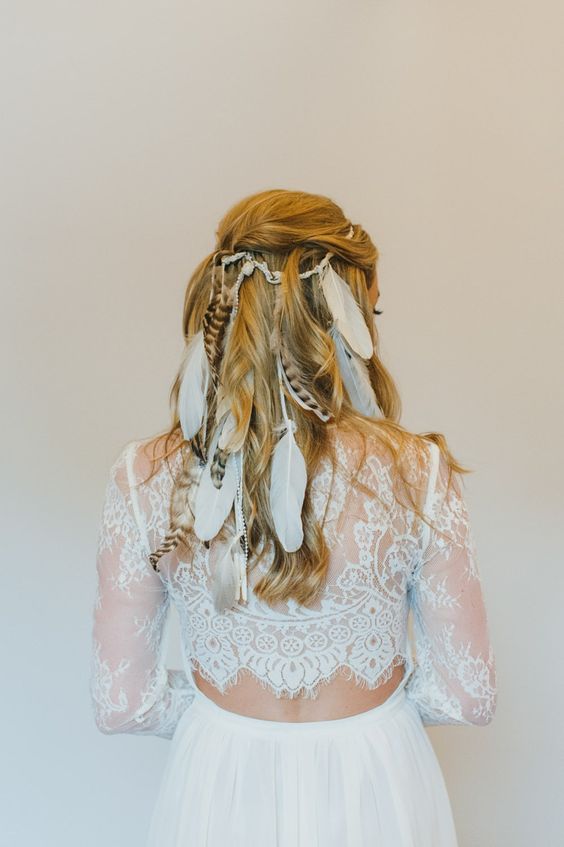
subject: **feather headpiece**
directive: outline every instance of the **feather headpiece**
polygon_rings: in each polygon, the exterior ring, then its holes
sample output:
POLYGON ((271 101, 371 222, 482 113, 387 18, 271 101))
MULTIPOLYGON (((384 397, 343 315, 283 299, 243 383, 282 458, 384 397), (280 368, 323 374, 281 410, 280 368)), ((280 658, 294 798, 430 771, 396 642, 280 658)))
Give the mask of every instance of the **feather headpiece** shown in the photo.
MULTIPOLYGON (((280 285, 282 273, 257 260, 252 252, 245 250, 221 258, 221 282, 218 290, 214 255, 210 300, 202 328, 189 339, 185 352, 178 395, 179 419, 185 440, 197 439, 205 449, 208 394, 211 385, 215 388, 216 414, 209 452, 199 451, 202 468, 194 498, 194 531, 201 540, 208 541, 216 536, 233 508, 235 515, 235 530, 218 557, 212 589, 215 606, 220 612, 240 600, 247 601, 247 573, 248 543, 243 506, 244 482, 244 448, 247 426, 235 439, 236 423, 219 379, 222 349, 238 312, 238 297, 241 284, 258 269, 272 285, 280 285), (224 276, 226 265, 243 260, 232 290, 227 292, 224 276)), ((272 452, 269 502, 276 534, 285 551, 297 551, 303 543, 302 509, 307 485, 307 467, 296 437, 296 422, 289 416, 284 390, 300 406, 315 413, 324 422, 331 418, 330 411, 321 407, 302 378, 287 348, 278 321, 281 304, 280 289, 277 290, 271 346, 276 362, 278 387, 283 420, 274 429, 281 434, 272 452)), ((330 263, 333 253, 328 252, 313 269, 299 275, 303 280, 316 274, 332 319, 329 333, 334 343, 340 374, 352 405, 364 415, 377 416, 380 410, 370 379, 366 362, 373 354, 372 338, 361 310, 349 286, 330 263)), ((253 372, 247 374, 247 389, 253 393, 253 372)), ((348 238, 355 233, 352 226, 348 238)))

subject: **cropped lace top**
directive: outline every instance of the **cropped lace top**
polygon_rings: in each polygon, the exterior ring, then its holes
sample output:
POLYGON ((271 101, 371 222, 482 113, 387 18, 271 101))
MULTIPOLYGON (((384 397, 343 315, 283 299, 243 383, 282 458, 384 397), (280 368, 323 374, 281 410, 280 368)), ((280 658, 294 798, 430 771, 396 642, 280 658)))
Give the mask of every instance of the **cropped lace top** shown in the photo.
MULTIPOLYGON (((272 562, 268 556, 249 570, 248 598, 220 614, 215 610, 209 586, 216 553, 215 542, 195 542, 190 562, 182 560, 175 550, 162 557, 158 574, 147 559, 166 535, 174 471, 182 460, 179 452, 146 483, 150 463, 141 450, 144 441, 131 441, 121 449, 109 472, 103 504, 96 560, 97 582, 93 616, 90 692, 96 726, 104 733, 137 733, 172 738, 180 717, 192 701, 195 692, 194 667, 221 692, 237 682, 242 671, 250 673, 279 697, 313 696, 339 672, 372 689, 388 679, 397 664, 406 663, 406 694, 415 704, 425 724, 487 724, 496 708, 496 670, 469 516, 457 473, 447 492, 447 466, 437 446, 429 441, 425 467, 424 510, 447 538, 393 498, 389 467, 376 448, 368 449, 358 477, 381 497, 369 497, 324 459, 310 481, 314 508, 330 550, 330 565, 325 589, 316 605, 304 607, 291 600, 272 607, 257 599, 251 587, 272 562), (179 616, 184 669, 170 669, 166 661, 171 604, 179 616), (408 616, 412 612, 412 637, 408 633, 408 616)), ((340 462, 350 466, 356 448, 337 433, 335 445, 340 462)))

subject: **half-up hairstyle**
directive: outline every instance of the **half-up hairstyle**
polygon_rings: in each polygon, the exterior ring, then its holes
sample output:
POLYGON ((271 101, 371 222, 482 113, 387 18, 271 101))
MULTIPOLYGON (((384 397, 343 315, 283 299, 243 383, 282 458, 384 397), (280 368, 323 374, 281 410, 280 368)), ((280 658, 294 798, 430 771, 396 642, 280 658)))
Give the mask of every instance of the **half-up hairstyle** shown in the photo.
POLYGON ((310 479, 323 457, 329 456, 334 469, 339 461, 333 448, 332 428, 361 437, 364 446, 355 472, 348 479, 372 496, 379 495, 356 478, 366 456, 366 438, 375 438, 390 456, 395 479, 394 498, 429 523, 422 511, 421 474, 413 471, 413 456, 422 472, 427 452, 424 442, 434 441, 449 464, 449 485, 453 472, 468 473, 453 457, 441 432, 412 434, 399 423, 401 404, 394 381, 379 357, 379 343, 368 292, 375 281, 378 250, 365 230, 348 219, 338 205, 325 196, 305 192, 274 189, 253 194, 234 205, 218 223, 215 249, 199 263, 189 280, 185 294, 182 327, 187 346, 203 328, 203 343, 211 377, 207 387, 205 419, 201 429, 190 440, 183 437, 178 400, 182 376, 181 367, 170 391, 172 426, 151 443, 153 465, 149 480, 162 461, 181 450, 183 467, 176 475, 170 505, 170 529, 150 558, 156 570, 160 558, 182 544, 190 551, 194 541, 194 494, 199 473, 212 445, 213 434, 222 411, 230 409, 234 424, 228 438, 215 444, 211 468, 212 483, 220 487, 230 454, 244 444, 245 467, 243 497, 250 566, 258 563, 270 542, 275 546, 272 564, 253 587, 258 598, 272 605, 291 598, 306 606, 314 602, 324 586, 330 555, 321 528, 315 518, 308 484, 302 507, 303 543, 299 549, 288 553, 277 536, 269 503, 270 466, 282 415, 275 350, 280 350, 285 398, 296 425, 296 436, 310 479), (319 278, 313 271, 330 251, 333 271, 346 283, 366 323, 373 342, 372 354, 358 371, 374 399, 375 414, 363 413, 346 387, 341 365, 344 354, 319 278), (244 260, 221 262, 225 258, 247 251, 279 276, 279 284, 272 284, 257 267, 250 268, 243 284, 236 285, 244 260), (229 320, 235 308, 236 320, 229 320))

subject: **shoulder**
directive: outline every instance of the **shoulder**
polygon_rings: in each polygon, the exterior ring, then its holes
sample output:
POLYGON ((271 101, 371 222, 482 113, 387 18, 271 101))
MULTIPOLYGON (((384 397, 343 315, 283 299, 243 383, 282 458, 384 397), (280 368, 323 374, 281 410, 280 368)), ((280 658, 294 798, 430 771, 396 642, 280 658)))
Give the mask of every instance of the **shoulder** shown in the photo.
POLYGON ((441 449, 436 442, 424 434, 415 433, 402 428, 382 428, 366 438, 367 454, 380 466, 382 473, 392 487, 397 497, 411 508, 423 508, 429 489, 440 467, 444 466, 441 449))
POLYGON ((424 490, 426 471, 429 466, 430 455, 429 448, 423 438, 407 431, 400 432, 392 427, 379 427, 369 431, 336 430, 334 439, 337 457, 344 468, 375 492, 381 494, 383 489, 393 488, 399 495, 405 487, 424 490))
POLYGON ((161 433, 144 438, 134 438, 122 444, 114 458, 111 468, 110 475, 123 486, 133 487, 148 486, 152 480, 161 477, 163 473, 168 474, 173 478, 178 465, 181 460, 183 439, 175 432, 166 431, 161 433))
POLYGON ((382 465, 388 469, 392 479, 400 478, 405 481, 408 485, 423 489, 436 456, 437 445, 422 435, 405 430, 401 430, 390 428, 382 428, 366 438, 367 450, 369 454, 378 458, 382 465))
POLYGON ((331 431, 331 441, 337 455, 342 459, 346 459, 348 464, 356 465, 361 460, 371 460, 376 458, 383 462, 386 458, 387 449, 384 441, 376 434, 369 434, 363 431, 333 427, 331 431))

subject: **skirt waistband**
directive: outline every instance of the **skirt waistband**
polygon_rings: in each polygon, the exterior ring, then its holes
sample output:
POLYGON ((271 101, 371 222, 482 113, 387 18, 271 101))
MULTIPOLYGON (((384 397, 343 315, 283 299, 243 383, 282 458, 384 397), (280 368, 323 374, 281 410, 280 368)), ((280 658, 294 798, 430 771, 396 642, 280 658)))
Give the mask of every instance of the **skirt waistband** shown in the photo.
POLYGON ((404 675, 398 686, 384 702, 374 707, 355 714, 339 718, 322 720, 290 721, 283 721, 252 717, 226 709, 218 704, 196 687, 194 698, 188 709, 189 711, 204 714, 231 726, 249 730, 262 730, 266 732, 277 732, 298 734, 318 731, 331 733, 342 729, 356 727, 360 725, 373 723, 398 712, 405 707, 407 701, 405 685, 408 675, 404 675))

